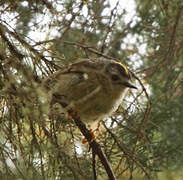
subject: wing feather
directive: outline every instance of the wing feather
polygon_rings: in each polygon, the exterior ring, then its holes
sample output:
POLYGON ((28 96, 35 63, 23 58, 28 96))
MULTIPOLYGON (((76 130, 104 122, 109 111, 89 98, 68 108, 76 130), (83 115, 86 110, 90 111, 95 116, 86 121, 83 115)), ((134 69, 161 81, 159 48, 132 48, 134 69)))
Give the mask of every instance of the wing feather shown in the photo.
POLYGON ((45 85, 54 98, 62 101, 62 99, 67 99, 67 102, 77 101, 84 98, 84 96, 86 96, 90 97, 90 95, 94 90, 101 86, 97 79, 97 74, 95 73, 88 72, 88 73, 82 68, 83 62, 80 62, 69 66, 63 70, 59 70, 53 74, 45 81, 45 85))

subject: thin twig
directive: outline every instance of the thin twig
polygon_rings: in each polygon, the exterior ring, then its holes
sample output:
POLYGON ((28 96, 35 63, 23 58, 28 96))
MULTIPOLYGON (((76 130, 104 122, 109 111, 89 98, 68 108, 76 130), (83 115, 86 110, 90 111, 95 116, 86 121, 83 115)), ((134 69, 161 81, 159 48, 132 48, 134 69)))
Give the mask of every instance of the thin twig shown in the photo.
POLYGON ((116 137, 110 130, 110 129, 106 127, 105 123, 103 123, 104 126, 108 133, 109 133, 116 143, 121 150, 126 156, 127 157, 131 159, 134 163, 140 167, 145 174, 148 179, 150 179, 150 177, 148 173, 139 161, 135 158, 134 154, 132 154, 129 152, 130 151, 126 149, 125 146, 121 141, 119 142, 116 137))

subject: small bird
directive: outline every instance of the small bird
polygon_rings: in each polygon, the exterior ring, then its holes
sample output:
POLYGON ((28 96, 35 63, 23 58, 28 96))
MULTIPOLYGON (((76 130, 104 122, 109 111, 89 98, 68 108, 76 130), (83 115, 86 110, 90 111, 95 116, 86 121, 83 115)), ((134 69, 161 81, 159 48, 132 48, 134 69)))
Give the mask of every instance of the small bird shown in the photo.
POLYGON ((106 118, 116 111, 118 107, 121 103, 125 95, 127 88, 131 88, 138 89, 130 83, 131 77, 130 73, 126 66, 120 63, 113 60, 109 60, 105 58, 85 59, 79 62, 70 65, 56 72, 49 77, 45 82, 46 87, 51 95, 53 103, 57 102, 64 108, 72 104, 79 115, 82 121, 86 123, 92 123, 96 121, 105 119, 106 118))

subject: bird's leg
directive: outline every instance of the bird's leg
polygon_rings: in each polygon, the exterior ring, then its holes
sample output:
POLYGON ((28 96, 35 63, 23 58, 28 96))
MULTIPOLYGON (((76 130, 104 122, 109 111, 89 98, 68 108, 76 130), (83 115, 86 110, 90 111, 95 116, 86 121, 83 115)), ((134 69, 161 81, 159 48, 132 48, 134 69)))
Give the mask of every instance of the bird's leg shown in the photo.
POLYGON ((74 109, 76 108, 70 107, 72 108, 68 109, 68 116, 70 119, 74 119, 74 120, 76 124, 84 135, 85 133, 88 135, 84 137, 87 137, 83 139, 82 142, 83 144, 87 142, 92 143, 95 138, 95 137, 94 133, 91 129, 88 134, 88 130, 86 128, 86 125, 81 121, 79 116, 76 110, 74 109), (83 130, 86 132, 83 133, 82 129, 83 130), (86 131, 84 130, 86 129, 86 131))
MULTIPOLYGON (((89 143, 90 143, 95 139, 95 135, 93 130, 91 129, 90 128, 91 138, 89 141, 89 143)), ((82 142, 84 145, 87 141, 88 143, 88 141, 85 137, 82 141, 82 142)))

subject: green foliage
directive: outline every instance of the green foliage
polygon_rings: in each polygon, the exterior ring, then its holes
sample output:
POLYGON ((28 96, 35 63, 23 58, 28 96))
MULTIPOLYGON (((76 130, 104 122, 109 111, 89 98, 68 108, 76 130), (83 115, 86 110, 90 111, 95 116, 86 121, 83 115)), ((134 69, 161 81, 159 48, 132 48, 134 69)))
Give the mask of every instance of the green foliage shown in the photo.
MULTIPOLYGON (((145 177, 149 179, 157 178, 157 173, 166 170, 167 179, 173 176, 171 172, 182 168, 183 157, 182 153, 183 149, 183 118, 183 63, 182 59, 183 49, 182 29, 183 25, 182 4, 181 0, 171 1, 166 0, 154 1, 136 1, 136 12, 131 21, 126 22, 127 11, 121 9, 120 1, 112 6, 107 0, 93 1, 46 1, 0 1, 0 129, 1 133, 0 140, 0 179, 93 179, 92 153, 88 151, 88 147, 80 143, 82 138, 81 134, 73 122, 68 120, 61 112, 61 107, 57 106, 50 109, 50 96, 41 83, 43 79, 64 65, 76 61, 80 58, 107 56, 127 64, 135 75, 138 92, 129 92, 121 106, 106 124, 105 130, 100 133, 97 139, 101 146, 115 174, 118 179, 141 179, 145 177), (78 148, 83 150, 79 153, 78 148)), ((107 175, 100 161, 96 159, 96 168, 98 179, 107 179, 107 175)))

